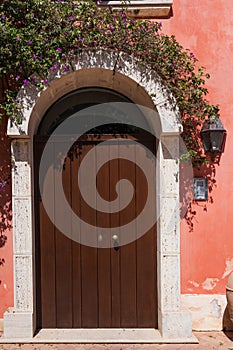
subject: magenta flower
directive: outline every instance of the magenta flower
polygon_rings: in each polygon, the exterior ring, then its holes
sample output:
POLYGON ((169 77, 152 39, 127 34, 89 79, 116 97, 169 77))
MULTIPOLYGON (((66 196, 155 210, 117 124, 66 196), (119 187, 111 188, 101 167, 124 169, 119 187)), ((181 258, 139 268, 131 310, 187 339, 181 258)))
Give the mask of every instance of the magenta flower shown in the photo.
POLYGON ((80 36, 78 39, 78 42, 81 42, 82 40, 82 38, 80 36))
POLYGON ((113 24, 112 26, 111 24, 109 27, 110 30, 113 30, 114 28, 113 24))
POLYGON ((29 83, 30 82, 26 79, 23 80, 24 85, 28 85, 29 83))
POLYGON ((16 79, 17 82, 19 80, 21 76, 19 75, 17 75, 15 79, 16 79))
POLYGON ((57 70, 57 65, 53 65, 55 66, 52 66, 52 70, 55 71, 57 70))
POLYGON ((27 42, 28 45, 31 45, 32 43, 31 39, 30 41, 29 39, 27 42))
POLYGON ((48 83, 48 79, 44 79, 43 81, 46 85, 48 83))
POLYGON ((73 19, 73 16, 71 16, 69 17, 70 21, 73 21, 74 17, 73 19))
POLYGON ((33 55, 33 59, 36 60, 37 57, 34 53, 33 55))
POLYGON ((193 52, 190 52, 190 57, 194 58, 195 56, 193 52))
POLYGON ((56 50, 60 52, 62 52, 62 50, 59 46, 56 50))
POLYGON ((1 18, 4 19, 7 17, 4 15, 3 14, 1 18))
POLYGON ((64 72, 67 72, 69 70, 67 66, 64 66, 63 68, 64 72))
POLYGON ((20 38, 18 37, 16 37, 16 41, 20 41, 20 38))

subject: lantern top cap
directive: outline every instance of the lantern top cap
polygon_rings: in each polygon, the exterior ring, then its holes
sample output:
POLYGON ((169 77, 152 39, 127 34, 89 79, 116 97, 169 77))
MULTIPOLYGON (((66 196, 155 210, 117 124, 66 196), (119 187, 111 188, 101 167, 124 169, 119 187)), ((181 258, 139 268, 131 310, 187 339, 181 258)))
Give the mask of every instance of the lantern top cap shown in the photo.
POLYGON ((226 130, 224 128, 220 118, 219 117, 215 118, 216 117, 211 118, 211 116, 209 119, 205 121, 202 130, 202 132, 211 131, 221 131, 225 132, 226 130))

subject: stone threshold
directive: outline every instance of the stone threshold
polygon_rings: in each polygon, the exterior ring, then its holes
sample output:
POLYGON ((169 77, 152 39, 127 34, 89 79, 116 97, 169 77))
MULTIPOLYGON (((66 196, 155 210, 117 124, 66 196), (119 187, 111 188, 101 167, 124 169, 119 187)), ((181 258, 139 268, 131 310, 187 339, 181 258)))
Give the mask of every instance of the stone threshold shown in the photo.
POLYGON ((87 343, 128 343, 167 344, 181 344, 185 343, 190 344, 198 344, 198 339, 193 335, 190 337, 183 337, 185 336, 174 338, 166 337, 162 337, 160 333, 157 329, 145 328, 141 329, 42 329, 32 338, 18 338, 12 339, 0 338, 0 344, 19 343, 30 343, 34 344, 39 343, 87 343))

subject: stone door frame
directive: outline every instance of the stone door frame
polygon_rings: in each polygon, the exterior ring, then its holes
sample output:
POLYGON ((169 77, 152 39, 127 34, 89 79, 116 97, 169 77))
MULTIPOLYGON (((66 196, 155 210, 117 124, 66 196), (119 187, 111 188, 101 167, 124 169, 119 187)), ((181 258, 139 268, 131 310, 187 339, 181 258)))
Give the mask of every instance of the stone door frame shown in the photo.
MULTIPOLYGON (((125 54, 107 50, 86 51, 80 53, 72 63, 68 72, 64 72, 59 65, 57 71, 50 72, 48 86, 41 93, 32 83, 22 87, 18 95, 18 100, 23 104, 23 122, 18 126, 9 121, 8 128, 8 135, 12 140, 12 155, 14 162, 12 169, 13 243, 14 270, 14 306, 6 311, 4 315, 4 339, 21 339, 28 340, 33 339, 36 328, 36 312, 35 239, 34 194, 33 153, 33 137, 36 133, 40 122, 46 111, 53 103, 66 94, 79 88, 94 86, 109 88, 122 93, 136 103, 149 107, 158 113, 160 121, 161 133, 157 158, 159 174, 156 176, 160 179, 156 185, 157 200, 157 207, 160 212, 160 216, 157 222, 157 242, 158 328, 162 338, 181 340, 192 338, 192 325, 190 313, 182 309, 180 298, 180 227, 179 204, 179 166, 177 159, 179 152, 179 139, 182 128, 177 107, 174 99, 157 74, 146 67, 142 67, 136 59, 125 54), (174 151, 168 157, 165 153, 164 146, 174 151)), ((105 342, 104 329, 100 341, 105 342)))

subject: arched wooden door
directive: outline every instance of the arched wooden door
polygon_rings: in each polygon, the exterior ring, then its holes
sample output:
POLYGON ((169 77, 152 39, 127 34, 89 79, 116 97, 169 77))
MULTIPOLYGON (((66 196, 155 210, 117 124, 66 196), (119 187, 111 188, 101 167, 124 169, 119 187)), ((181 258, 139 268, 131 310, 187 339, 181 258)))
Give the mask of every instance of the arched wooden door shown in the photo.
MULTIPOLYGON (((119 247, 105 248, 98 248, 82 245, 61 233, 49 218, 44 208, 39 194, 38 181, 39 166, 41 155, 48 137, 37 135, 34 140, 35 170, 36 223, 37 231, 36 237, 37 255, 37 294, 38 328, 157 328, 157 291, 156 258, 156 225, 137 240, 137 228, 135 224, 135 241, 119 247)), ((124 225, 131 221, 143 210, 147 197, 147 185, 145 177, 141 169, 132 162, 122 159, 116 159, 106 163, 99 171, 96 178, 96 186, 99 193, 106 201, 113 201, 116 197, 116 183, 123 178, 130 180, 135 190, 132 200, 126 208, 119 212, 108 214, 96 211, 86 204, 80 193, 78 182, 78 171, 81 163, 90 150, 98 144, 104 153, 116 152, 117 142, 101 146, 101 142, 113 135, 101 133, 97 134, 85 134, 75 143, 65 161, 62 168, 63 187, 68 201, 74 212, 85 221, 98 227, 116 227, 124 225)), ((114 132, 114 138, 123 138, 137 141, 143 144, 154 153, 156 148, 155 139, 148 133, 118 133, 114 132)), ((97 158, 89 166, 89 171, 96 173, 97 158)), ((72 230, 70 217, 64 217, 68 228, 72 230)), ((143 156, 135 153, 134 145, 130 145, 133 157, 143 156)), ((63 205, 56 202, 56 193, 53 199, 56 205, 63 205)), ((60 142, 66 142, 61 136, 60 142)), ((82 234, 82 226, 78 234, 82 234)))

